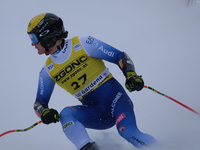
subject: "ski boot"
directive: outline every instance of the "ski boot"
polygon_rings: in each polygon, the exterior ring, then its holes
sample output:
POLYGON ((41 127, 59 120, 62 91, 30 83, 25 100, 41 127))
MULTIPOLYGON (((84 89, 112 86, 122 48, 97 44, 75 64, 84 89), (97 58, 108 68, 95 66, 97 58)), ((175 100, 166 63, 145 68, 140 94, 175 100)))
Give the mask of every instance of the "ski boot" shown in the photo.
POLYGON ((88 143, 79 150, 99 150, 99 149, 95 142, 89 143, 91 142, 88 143))

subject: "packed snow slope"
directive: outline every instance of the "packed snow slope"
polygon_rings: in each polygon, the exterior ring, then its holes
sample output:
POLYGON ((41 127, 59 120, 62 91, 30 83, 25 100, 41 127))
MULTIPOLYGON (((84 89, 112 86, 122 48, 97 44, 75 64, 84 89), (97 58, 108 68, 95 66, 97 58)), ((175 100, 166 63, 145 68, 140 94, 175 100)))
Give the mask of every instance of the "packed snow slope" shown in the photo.
MULTIPOLYGON (((200 82, 200 73, 199 69, 200 61, 200 4, 192 5, 187 8, 187 0, 103 0, 99 1, 95 0, 59 0, 55 1, 51 0, 20 0, 16 1, 12 0, 0 1, 0 45, 1 49, 0 70, 1 75, 0 82, 0 116, 1 120, 0 133, 13 129, 21 129, 26 128, 39 120, 33 110, 33 104, 35 100, 38 80, 38 75, 47 57, 45 55, 39 56, 36 49, 32 46, 29 38, 26 33, 28 24, 32 17, 45 12, 51 12, 56 14, 63 19, 65 27, 69 32, 69 38, 76 36, 84 36, 91 35, 129 54, 135 64, 137 73, 142 75, 146 85, 150 86, 174 98, 195 110, 200 112, 200 92, 199 88, 200 82)), ((137 120, 137 124, 141 131, 148 133, 155 137, 160 143, 159 150, 199 150, 200 144, 200 116, 197 115, 161 95, 144 88, 141 92, 127 92, 132 99, 137 120)), ((60 123, 47 125, 41 124, 29 131, 21 133, 10 133, 0 138, 0 150, 41 150, 45 149, 52 150, 75 150, 74 145, 64 136, 60 123)), ((102 150, 137 150, 131 145, 118 135, 115 127, 108 130, 97 131, 93 130, 88 130, 90 135, 100 146, 102 150)), ((49 106, 61 111, 66 106, 81 104, 76 99, 56 85, 49 106)), ((106 62, 107 66, 120 83, 124 86, 125 79, 122 73, 116 65, 106 62)))

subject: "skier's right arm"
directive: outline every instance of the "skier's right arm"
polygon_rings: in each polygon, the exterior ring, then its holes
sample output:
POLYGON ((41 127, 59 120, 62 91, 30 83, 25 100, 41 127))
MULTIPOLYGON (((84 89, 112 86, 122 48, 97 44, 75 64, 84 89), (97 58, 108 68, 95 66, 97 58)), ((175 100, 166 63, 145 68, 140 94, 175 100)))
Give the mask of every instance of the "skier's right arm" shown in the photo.
POLYGON ((54 81, 47 72, 45 67, 43 67, 43 68, 39 74, 39 77, 38 86, 36 100, 34 104, 34 108, 35 112, 38 117, 41 117, 41 115, 44 109, 48 108, 48 104, 52 93, 55 85, 55 82, 54 81))

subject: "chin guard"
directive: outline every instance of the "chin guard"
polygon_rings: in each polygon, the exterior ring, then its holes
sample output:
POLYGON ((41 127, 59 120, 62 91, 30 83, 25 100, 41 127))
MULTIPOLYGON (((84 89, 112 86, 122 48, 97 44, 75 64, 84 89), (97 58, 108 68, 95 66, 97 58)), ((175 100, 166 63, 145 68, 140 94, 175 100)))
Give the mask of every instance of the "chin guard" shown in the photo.
POLYGON ((45 54, 48 56, 49 55, 49 51, 46 47, 45 52, 46 50, 45 54))

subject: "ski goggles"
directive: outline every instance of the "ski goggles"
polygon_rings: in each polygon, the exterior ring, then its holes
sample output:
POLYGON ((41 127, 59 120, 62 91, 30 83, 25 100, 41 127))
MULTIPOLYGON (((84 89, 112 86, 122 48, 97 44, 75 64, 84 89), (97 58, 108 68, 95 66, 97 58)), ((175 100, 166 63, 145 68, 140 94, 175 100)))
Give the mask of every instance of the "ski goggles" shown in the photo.
POLYGON ((29 37, 34 45, 38 43, 39 43, 39 41, 37 37, 34 33, 28 33, 29 37))

